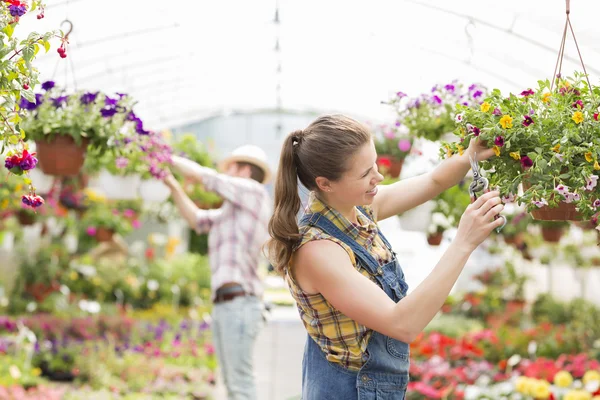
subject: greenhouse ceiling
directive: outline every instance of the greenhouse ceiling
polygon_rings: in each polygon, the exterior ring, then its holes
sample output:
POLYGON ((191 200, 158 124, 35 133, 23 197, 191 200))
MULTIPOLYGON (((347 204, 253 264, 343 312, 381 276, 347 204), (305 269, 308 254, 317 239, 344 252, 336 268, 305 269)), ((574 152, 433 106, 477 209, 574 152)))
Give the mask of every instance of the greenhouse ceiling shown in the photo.
MULTIPOLYGON (((61 59, 56 52, 57 41, 50 53, 38 56, 36 62, 44 80, 52 79, 71 90, 75 88, 129 93, 139 101, 137 109, 148 125, 158 129, 172 127, 220 113, 279 107, 294 110, 317 110, 321 112, 342 112, 368 119, 383 120, 389 111, 380 103, 398 90, 416 95, 436 84, 456 79, 466 82, 476 82, 505 91, 520 91, 552 76, 565 22, 565 0, 506 0, 499 2, 472 0, 391 0, 351 1, 345 0, 261 1, 233 0, 210 1, 186 0, 175 2, 148 0, 49 0, 44 19, 37 21, 33 15, 26 17, 16 33, 21 37, 32 30, 68 29, 67 19, 73 23, 67 59, 61 59)), ((571 20, 583 58, 593 81, 600 79, 600 52, 598 48, 600 2, 593 0, 572 0, 571 20)), ((572 36, 568 36, 563 71, 569 74, 581 68, 572 36)))

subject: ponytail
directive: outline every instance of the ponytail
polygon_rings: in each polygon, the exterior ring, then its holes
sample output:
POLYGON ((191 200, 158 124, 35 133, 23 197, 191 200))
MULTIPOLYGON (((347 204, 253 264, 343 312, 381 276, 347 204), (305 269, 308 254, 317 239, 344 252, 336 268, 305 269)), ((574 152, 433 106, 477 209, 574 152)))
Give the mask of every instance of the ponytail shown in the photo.
POLYGON ((301 237, 297 221, 297 215, 301 206, 301 201, 298 191, 297 148, 302 140, 303 131, 299 130, 288 135, 282 147, 274 192, 274 211, 268 226, 271 238, 266 244, 266 251, 271 264, 279 274, 283 274, 292 256, 294 249, 301 237))

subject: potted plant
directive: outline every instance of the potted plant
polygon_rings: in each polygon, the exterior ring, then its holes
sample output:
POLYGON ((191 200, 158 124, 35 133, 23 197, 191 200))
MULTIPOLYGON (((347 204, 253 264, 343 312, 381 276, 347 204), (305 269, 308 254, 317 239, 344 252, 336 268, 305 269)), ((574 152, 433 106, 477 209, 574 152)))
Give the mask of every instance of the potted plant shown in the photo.
POLYGON ((87 235, 95 238, 97 242, 103 242, 110 241, 115 233, 123 236, 129 233, 133 229, 132 222, 120 212, 106 204, 96 204, 88 209, 81 221, 81 225, 87 235))
POLYGON ((429 93, 425 93, 415 97, 410 97, 402 92, 398 92, 386 103, 394 108, 396 114, 396 126, 404 125, 408 130, 410 136, 423 138, 432 141, 439 141, 443 135, 453 132, 455 125, 456 105, 467 107, 479 106, 487 94, 487 89, 481 85, 473 84, 467 86, 456 80, 446 84, 436 84, 429 93))
POLYGON ((488 171, 488 178, 492 187, 499 187, 502 195, 525 205, 534 218, 540 220, 590 220, 600 206, 597 182, 600 169, 600 127, 596 97, 600 92, 600 87, 588 87, 583 75, 575 72, 574 77, 557 77, 555 87, 547 80, 538 82, 538 87, 504 97, 498 89, 494 90, 477 109, 459 106, 456 117, 457 127, 454 133, 459 136, 459 142, 443 144, 442 153, 448 156, 459 150, 458 146, 467 147, 471 139, 478 138, 494 149, 496 156, 482 163, 483 168, 488 171), (519 195, 519 184, 523 184, 523 194, 519 195))
POLYGON ((507 218, 507 222, 501 233, 503 237, 506 244, 515 245, 520 245, 523 241, 523 235, 526 231, 528 226, 531 222, 531 218, 526 211, 517 211, 513 213, 504 213, 505 217, 507 218))
POLYGON ((434 246, 439 246, 443 238, 444 232, 449 229, 453 227, 451 220, 444 214, 440 212, 433 212, 431 216, 431 221, 427 231, 427 241, 429 245, 434 246))
POLYGON ((22 99, 20 105, 24 112, 23 120, 21 126, 27 133, 29 139, 36 142, 37 155, 43 172, 50 175, 72 176, 77 174, 83 165, 86 152, 90 152, 95 157, 101 157, 110 147, 110 141, 126 136, 131 136, 135 133, 144 134, 143 124, 132 111, 133 101, 129 96, 122 94, 107 95, 99 92, 78 91, 68 95, 52 81, 42 83, 43 92, 36 94, 34 101, 22 99))
POLYGON ((375 145, 378 156, 377 163, 379 170, 383 175, 395 178, 399 178, 406 157, 410 154, 413 144, 413 138, 405 134, 401 133, 397 127, 388 127, 385 125, 381 125, 378 132, 376 132, 375 145))
POLYGON ((536 221, 536 225, 539 225, 541 228, 541 232, 543 239, 547 242, 554 243, 558 243, 563 235, 565 230, 569 228, 569 223, 565 221, 536 221))

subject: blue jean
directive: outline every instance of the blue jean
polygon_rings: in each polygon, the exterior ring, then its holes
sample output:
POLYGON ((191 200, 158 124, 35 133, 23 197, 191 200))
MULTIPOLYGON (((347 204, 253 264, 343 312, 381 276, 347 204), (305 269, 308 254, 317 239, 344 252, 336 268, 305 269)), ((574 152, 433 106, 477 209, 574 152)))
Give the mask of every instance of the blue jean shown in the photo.
POLYGON ((253 351, 257 336, 264 324, 262 311, 263 307, 261 302, 258 298, 251 296, 237 297, 229 301, 215 304, 213 308, 213 322, 212 327, 215 350, 223 378, 228 394, 228 400, 257 400, 255 378, 253 368, 253 351))

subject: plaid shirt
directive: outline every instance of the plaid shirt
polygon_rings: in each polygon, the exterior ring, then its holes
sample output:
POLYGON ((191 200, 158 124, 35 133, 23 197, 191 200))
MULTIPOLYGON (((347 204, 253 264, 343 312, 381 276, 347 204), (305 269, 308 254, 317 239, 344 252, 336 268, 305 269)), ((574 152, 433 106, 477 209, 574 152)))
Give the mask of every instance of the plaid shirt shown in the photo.
POLYGON ((262 251, 262 246, 268 238, 268 224, 272 211, 270 197, 264 185, 250 179, 232 177, 218 173, 210 168, 200 167, 195 169, 202 177, 203 184, 207 190, 215 192, 223 198, 224 202, 220 209, 198 211, 196 229, 197 233, 206 233, 210 231, 208 242, 209 261, 211 269, 211 290, 213 299, 217 289, 226 283, 233 282, 239 283, 247 293, 261 297, 263 290, 261 280, 258 275, 258 267, 262 251))
MULTIPOLYGON (((309 334, 321 348, 329 361, 338 363, 351 370, 359 370, 367 359, 366 349, 372 332, 369 328, 359 324, 336 309, 320 294, 309 294, 303 291, 295 281, 289 267, 285 276, 292 295, 296 301, 300 316, 309 334)), ((359 224, 353 224, 338 212, 324 204, 311 194, 306 213, 320 213, 372 254, 380 264, 388 263, 393 257, 379 236, 376 224, 356 209, 359 224)), ((347 245, 316 227, 305 226, 300 228, 300 232, 303 236, 298 248, 311 240, 330 240, 340 245, 348 254, 352 263, 359 272, 373 281, 378 283, 366 270, 357 265, 353 251, 347 245)), ((363 207, 372 219, 373 213, 371 207, 363 207)))

